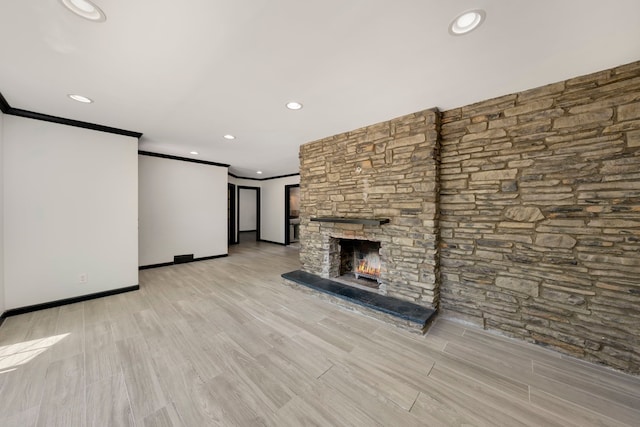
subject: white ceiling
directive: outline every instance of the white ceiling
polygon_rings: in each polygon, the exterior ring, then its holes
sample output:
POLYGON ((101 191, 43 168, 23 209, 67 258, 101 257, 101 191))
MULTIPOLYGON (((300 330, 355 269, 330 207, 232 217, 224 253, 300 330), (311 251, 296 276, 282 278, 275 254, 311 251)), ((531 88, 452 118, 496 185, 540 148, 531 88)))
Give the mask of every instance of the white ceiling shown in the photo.
POLYGON ((108 15, 105 23, 93 23, 72 14, 57 0, 0 0, 0 91, 12 107, 143 133, 139 149, 230 164, 232 173, 248 177, 268 177, 298 172, 298 146, 307 142, 432 107, 447 109, 640 60, 640 0, 194 0, 93 0, 108 15), (449 36, 448 24, 460 13, 473 7, 486 10, 486 23, 468 36, 449 36), (66 94, 79 93, 96 101, 88 106, 67 99, 66 94), (284 104, 293 99, 305 104, 301 111, 288 111, 284 104), (221 137, 229 132, 238 138, 231 143, 221 137))

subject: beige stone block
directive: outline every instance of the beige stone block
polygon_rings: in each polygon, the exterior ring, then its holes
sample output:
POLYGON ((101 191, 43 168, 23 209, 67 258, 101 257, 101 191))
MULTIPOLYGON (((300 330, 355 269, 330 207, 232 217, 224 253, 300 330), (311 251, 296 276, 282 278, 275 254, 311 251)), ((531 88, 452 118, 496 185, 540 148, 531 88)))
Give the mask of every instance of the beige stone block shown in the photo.
POLYGON ((440 184, 442 189, 463 189, 467 187, 467 180, 465 179, 460 179, 456 180, 442 180, 440 184))
POLYGON ((426 136, 423 133, 396 139, 388 142, 388 148, 393 148, 409 146, 418 144, 426 141, 426 136))
POLYGON ((612 228, 635 229, 640 229, 640 221, 636 221, 619 219, 600 219, 589 221, 587 225, 590 227, 601 227, 612 228))
POLYGON ((499 116, 499 112, 514 105, 517 95, 515 94, 511 94, 487 100, 474 104, 462 107, 462 117, 473 117, 472 121, 486 121, 499 116))
POLYGON ((541 233, 536 236, 535 244, 539 246, 554 248, 558 248, 571 249, 576 245, 577 241, 570 236, 562 234, 541 233))
POLYGON ((635 189, 640 190, 640 182, 636 181, 636 182, 632 181, 628 182, 620 181, 612 181, 608 182, 589 184, 583 184, 578 186, 578 191, 604 190, 627 189, 635 189))
POLYGON ((456 195, 442 195, 440 200, 442 204, 453 203, 475 203, 475 194, 458 194, 456 195))
POLYGON ((503 129, 492 129, 482 132, 474 133, 465 135, 461 139, 462 142, 466 142, 475 141, 482 139, 493 139, 502 137, 506 136, 506 131, 503 129))
POLYGON ((624 121, 629 120, 636 119, 640 118, 640 102, 624 105, 617 107, 617 121, 624 121))
POLYGON ((614 174, 630 173, 637 172, 640 168, 640 157, 629 157, 627 158, 623 158, 612 160, 604 161, 601 170, 601 174, 607 174, 605 175, 614 174))
POLYGON ((414 239, 407 238, 403 237, 393 237, 392 239, 392 243, 397 245, 404 246, 413 246, 414 242, 414 239))
POLYGON ((471 154, 462 154, 460 155, 453 155, 443 156, 441 160, 442 165, 446 165, 450 163, 458 163, 462 162, 463 165, 467 165, 470 163, 463 160, 467 160, 471 158, 471 154))
POLYGON ((590 124, 608 121, 612 118, 614 109, 608 108, 597 111, 592 111, 579 114, 556 118, 554 121, 554 128, 559 129, 572 127, 583 126, 590 124))
POLYGON ((590 74, 583 76, 577 77, 566 81, 568 86, 578 86, 582 85, 593 84, 599 80, 607 80, 611 74, 611 70, 606 70, 599 72, 590 74))
POLYGON ((578 259, 585 261, 593 262, 612 265, 636 267, 640 266, 640 257, 636 256, 632 257, 614 256, 601 254, 590 254, 582 253, 578 255, 578 259))
POLYGON ((358 172, 358 168, 360 168, 362 170, 371 169, 372 167, 372 162, 370 159, 369 159, 358 162, 356 168, 356 173, 358 172))
POLYGON ((631 131, 626 133, 627 142, 627 146, 630 147, 640 147, 640 130, 635 130, 637 131, 631 131))
POLYGON ((482 121, 484 122, 481 122, 469 125, 466 128, 468 133, 474 133, 481 132, 487 130, 488 125, 486 121, 482 121))
POLYGON ((500 253, 491 251, 483 250, 476 250, 476 256, 480 258, 493 260, 500 261, 503 259, 503 255, 500 253))
POLYGON ((535 227, 535 223, 519 222, 501 222, 497 224, 499 228, 520 229, 531 229, 535 227))
POLYGON ((514 179, 517 175, 518 169, 504 169, 502 170, 496 170, 476 172, 470 174, 471 180, 474 181, 492 181, 507 180, 514 179))
POLYGON ((505 118, 501 119, 493 120, 489 122, 489 129, 504 128, 508 128, 517 124, 517 117, 512 117, 508 118, 505 118))
POLYGON ((514 126, 508 129, 509 135, 513 137, 521 137, 518 141, 530 140, 531 141, 543 141, 546 137, 550 135, 551 123, 551 119, 542 120, 533 122, 529 122, 516 126, 514 126))
POLYGON ((384 185, 382 186, 373 186, 367 189, 366 190, 367 193, 372 194, 395 194, 397 188, 393 185, 384 185))
POLYGON ((554 285, 546 282, 542 284, 543 287, 558 290, 560 291, 573 293, 588 296, 593 296, 597 294, 593 291, 577 288, 578 287, 574 288, 565 286, 554 285))
POLYGON ((625 121, 609 126, 605 127, 602 132, 606 134, 607 133, 611 133, 624 132, 636 130, 640 128, 640 118, 635 120, 625 121))
POLYGON ((539 283, 535 281, 518 277, 508 276, 498 276, 495 281, 495 285, 502 288, 511 290, 516 292, 523 293, 535 297, 539 296, 539 283))
POLYGON ((559 194, 543 193, 545 194, 526 194, 521 197, 523 202, 535 202, 535 204, 543 205, 550 204, 562 205, 567 203, 567 200, 573 199, 573 193, 559 194), (554 202, 563 202, 561 203, 552 203, 554 202))
POLYGON ((553 98, 548 98, 520 104, 515 107, 504 110, 504 116, 507 117, 515 116, 528 113, 539 110, 549 109, 553 104, 554 100, 553 98))
POLYGON ((535 207, 518 206, 509 208, 505 212, 505 217, 506 217, 515 221, 526 222, 534 222, 539 221, 545 218, 539 208, 535 207))
POLYGON ((517 160, 508 162, 508 166, 511 168, 516 168, 527 167, 532 165, 536 162, 532 159, 529 159, 525 160, 517 160))
POLYGON ((517 98, 519 103, 532 99, 546 97, 551 95, 558 94, 565 90, 565 81, 562 82, 554 83, 537 88, 528 90, 517 94, 517 98))
POLYGON ((340 181, 341 175, 340 173, 329 173, 331 174, 327 174, 327 181, 330 182, 336 182, 340 181))
POLYGON ((573 220, 563 219, 551 219, 543 222, 542 224, 549 226, 556 227, 579 227, 581 228, 585 226, 584 220, 580 219, 573 220))
POLYGON ((388 138, 390 135, 390 131, 389 127, 384 129, 377 130, 373 130, 366 132, 365 139, 366 142, 372 142, 388 138))

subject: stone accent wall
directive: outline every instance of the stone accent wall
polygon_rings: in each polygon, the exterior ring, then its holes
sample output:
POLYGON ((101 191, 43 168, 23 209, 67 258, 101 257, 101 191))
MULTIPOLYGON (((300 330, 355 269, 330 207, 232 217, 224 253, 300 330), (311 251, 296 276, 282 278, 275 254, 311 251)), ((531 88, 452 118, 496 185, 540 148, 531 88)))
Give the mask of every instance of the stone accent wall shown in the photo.
POLYGON ((305 271, 327 277, 337 274, 329 265, 338 258, 337 239, 344 238, 381 241, 381 292, 393 296, 435 308, 438 303, 437 187, 439 113, 434 110, 428 110, 303 145, 300 150, 300 190, 301 200, 300 221, 301 262, 305 271), (392 222, 379 226, 310 222, 311 217, 389 218, 392 222))
POLYGON ((603 363, 633 373, 640 373, 640 66, 640 62, 444 112, 442 118, 442 151, 440 182, 441 269, 442 273, 441 307, 482 325, 582 358, 603 363))

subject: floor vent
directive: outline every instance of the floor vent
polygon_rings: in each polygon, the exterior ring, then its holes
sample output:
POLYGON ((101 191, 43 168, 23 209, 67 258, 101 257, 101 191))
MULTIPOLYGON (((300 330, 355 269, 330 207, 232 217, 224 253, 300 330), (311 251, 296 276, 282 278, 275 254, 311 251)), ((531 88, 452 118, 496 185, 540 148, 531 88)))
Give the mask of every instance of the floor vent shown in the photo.
POLYGON ((194 255, 192 254, 189 254, 185 255, 175 255, 174 258, 174 264, 188 263, 194 261, 194 255))

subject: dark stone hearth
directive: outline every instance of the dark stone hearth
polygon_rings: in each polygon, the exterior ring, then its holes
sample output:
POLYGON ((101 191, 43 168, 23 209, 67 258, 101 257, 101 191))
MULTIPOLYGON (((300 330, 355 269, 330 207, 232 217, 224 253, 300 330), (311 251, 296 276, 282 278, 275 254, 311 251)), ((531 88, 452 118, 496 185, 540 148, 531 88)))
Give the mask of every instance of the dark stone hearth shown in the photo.
POLYGON ((283 278, 314 290, 334 296, 347 301, 370 309, 388 314, 409 322, 415 323, 420 329, 424 329, 429 320, 435 315, 436 311, 432 309, 409 302, 367 291, 356 288, 300 270, 282 274, 283 278))

